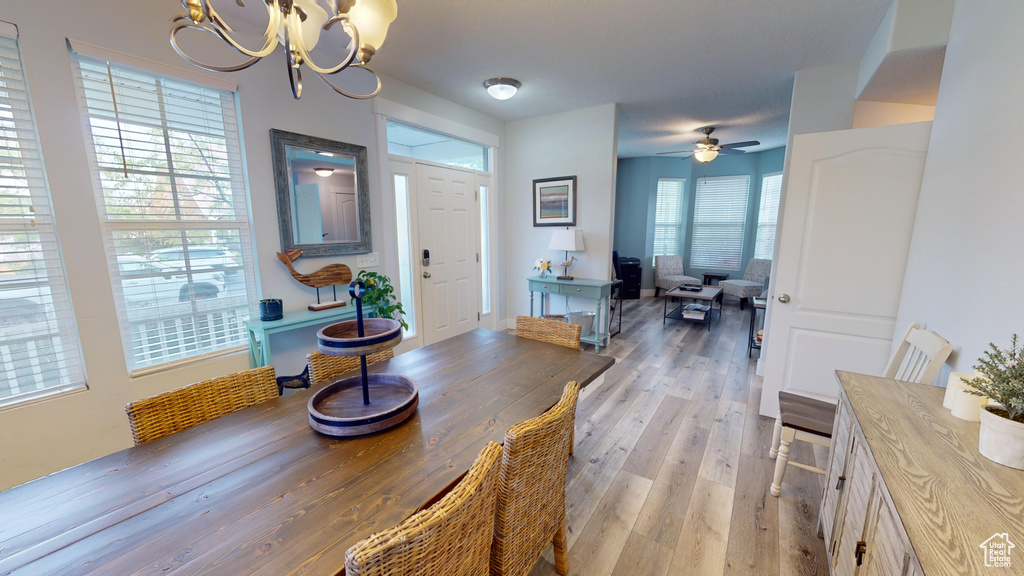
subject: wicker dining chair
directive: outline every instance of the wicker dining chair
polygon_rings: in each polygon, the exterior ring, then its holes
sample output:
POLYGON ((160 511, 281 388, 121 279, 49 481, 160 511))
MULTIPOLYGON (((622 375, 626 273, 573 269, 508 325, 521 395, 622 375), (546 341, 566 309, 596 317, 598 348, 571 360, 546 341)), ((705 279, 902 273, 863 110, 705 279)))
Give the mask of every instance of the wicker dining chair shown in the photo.
POLYGON ((467 474, 453 489, 434 505, 415 514, 394 527, 371 536, 354 545, 346 552, 345 567, 347 576, 389 576, 410 575, 481 576, 487 574, 498 485, 498 472, 502 449, 497 443, 489 442, 481 452, 467 474))
POLYGON ((554 544, 555 568, 560 575, 568 574, 565 508, 566 474, 573 422, 581 384, 574 381, 567 384, 558 403, 540 416, 515 425, 506 432, 499 480, 497 509, 491 557, 490 576, 523 576, 529 574, 549 542, 554 544))
POLYGON ((516 336, 532 339, 579 350, 580 345, 581 325, 527 316, 516 316, 516 336))
POLYGON ((196 426, 219 417, 278 397, 278 390, 273 365, 232 374, 193 384, 129 403, 125 407, 135 444, 137 445, 196 426))
MULTIPOLYGON (((307 363, 309 371, 309 378, 311 385, 315 385, 333 382, 343 375, 360 369, 360 357, 333 356, 324 354, 320 352, 307 353, 307 363)), ((394 357, 392 348, 382 351, 367 355, 367 364, 371 365, 388 360, 394 357)))

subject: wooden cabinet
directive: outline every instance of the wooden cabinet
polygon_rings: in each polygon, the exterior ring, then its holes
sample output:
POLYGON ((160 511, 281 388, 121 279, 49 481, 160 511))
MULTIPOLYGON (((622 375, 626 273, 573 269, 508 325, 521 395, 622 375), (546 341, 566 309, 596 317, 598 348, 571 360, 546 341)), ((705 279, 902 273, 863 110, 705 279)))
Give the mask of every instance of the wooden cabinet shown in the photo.
MULTIPOLYGON (((825 540, 831 574, 838 576, 944 576, 948 574, 988 574, 981 545, 1003 526, 1024 535, 1021 512, 1024 508, 1024 474, 986 460, 977 453, 978 424, 957 420, 941 407, 944 389, 844 372, 838 372, 842 390, 834 429, 826 485, 820 508, 819 527, 825 540)), ((1020 565, 1014 564, 1012 574, 1024 574, 1024 556, 1020 565)))

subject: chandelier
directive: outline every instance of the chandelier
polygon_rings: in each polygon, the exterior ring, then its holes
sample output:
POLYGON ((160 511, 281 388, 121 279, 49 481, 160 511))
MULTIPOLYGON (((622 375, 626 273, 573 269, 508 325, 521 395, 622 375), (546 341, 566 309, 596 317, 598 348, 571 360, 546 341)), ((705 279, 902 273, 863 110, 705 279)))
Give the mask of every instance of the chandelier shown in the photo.
MULTIPOLYGON (((232 72, 246 69, 274 51, 279 43, 285 47, 290 85, 294 99, 300 99, 302 91, 302 66, 306 65, 325 83, 340 94, 353 99, 367 99, 376 96, 381 90, 380 77, 366 65, 384 41, 390 24, 397 16, 396 0, 263 0, 269 13, 264 45, 255 51, 241 45, 231 36, 232 30, 213 7, 211 0, 181 0, 186 12, 173 17, 169 43, 182 58, 199 67, 213 72, 232 72), (186 54, 178 44, 177 33, 184 29, 194 29, 218 36, 234 49, 249 58, 240 64, 221 66, 204 63, 186 54), (324 33, 330 31, 337 24, 350 39, 346 56, 336 66, 324 68, 314 62, 310 54, 324 33), (365 69, 376 79, 376 88, 370 93, 362 94, 346 91, 330 81, 327 77, 351 67, 365 69)), ((245 7, 244 0, 234 0, 238 6, 245 7)))

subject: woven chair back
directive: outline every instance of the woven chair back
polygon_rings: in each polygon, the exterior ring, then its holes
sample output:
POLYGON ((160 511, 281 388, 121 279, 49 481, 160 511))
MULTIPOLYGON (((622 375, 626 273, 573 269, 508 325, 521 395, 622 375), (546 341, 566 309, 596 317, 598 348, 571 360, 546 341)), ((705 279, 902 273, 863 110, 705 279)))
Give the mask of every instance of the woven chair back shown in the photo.
POLYGON ((541 554, 560 528, 564 530, 566 473, 580 384, 574 381, 567 384, 558 403, 540 416, 515 425, 506 432, 501 466, 497 508, 491 559, 491 576, 521 576, 529 574, 541 554))
POLYGON ((389 576, 412 575, 477 576, 486 575, 488 568, 498 483, 498 472, 502 451, 501 446, 490 441, 481 452, 466 476, 446 495, 434 505, 410 517, 395 527, 376 534, 356 544, 347 551, 345 564, 347 576, 389 576))
POLYGON ((532 339, 579 350, 580 345, 581 325, 527 316, 516 316, 516 336, 532 339))
POLYGON ((190 428, 222 416, 263 402, 279 395, 273 366, 266 366, 197 383, 129 403, 125 407, 135 444, 137 445, 190 428))
MULTIPOLYGON (((360 357, 330 356, 317 351, 307 355, 310 384, 315 385, 329 383, 337 380, 343 375, 360 369, 360 357)), ((367 355, 367 364, 372 365, 395 357, 391 348, 382 351, 367 355)))

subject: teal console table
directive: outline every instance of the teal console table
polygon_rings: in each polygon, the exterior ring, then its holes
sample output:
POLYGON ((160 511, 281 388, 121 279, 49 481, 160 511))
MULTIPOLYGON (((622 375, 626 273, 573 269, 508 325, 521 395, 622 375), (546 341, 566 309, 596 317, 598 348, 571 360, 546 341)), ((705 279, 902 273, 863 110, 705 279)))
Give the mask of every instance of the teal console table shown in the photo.
MULTIPOLYGON (((268 339, 271 334, 289 331, 305 327, 323 325, 355 318, 356 314, 354 306, 347 306, 339 308, 319 311, 305 310, 287 313, 281 319, 272 321, 262 321, 257 318, 245 322, 248 332, 250 364, 252 368, 271 365, 271 353, 268 339)), ((316 339, 310 341, 310 350, 316 350, 316 339)))
POLYGON ((596 300, 595 315, 593 333, 589 336, 581 336, 581 341, 593 344, 598 352, 602 346, 607 346, 610 339, 609 332, 610 312, 609 308, 613 282, 580 278, 572 280, 559 280, 552 276, 544 277, 536 276, 528 278, 530 294, 530 315, 534 316, 534 299, 535 293, 541 293, 540 304, 540 315, 545 315, 543 294, 547 294, 587 298, 596 300))

